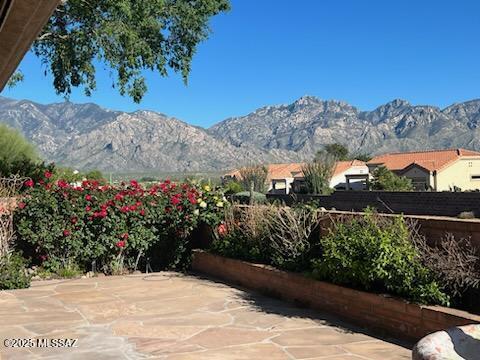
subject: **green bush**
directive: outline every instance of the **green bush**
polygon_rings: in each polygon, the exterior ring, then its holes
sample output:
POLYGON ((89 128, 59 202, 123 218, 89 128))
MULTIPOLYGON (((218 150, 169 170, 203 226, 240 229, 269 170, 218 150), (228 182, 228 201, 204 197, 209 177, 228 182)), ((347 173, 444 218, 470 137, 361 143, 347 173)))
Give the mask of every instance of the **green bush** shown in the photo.
POLYGON ((336 222, 329 235, 320 238, 321 256, 317 259, 312 260, 313 270, 313 275, 317 278, 362 289, 377 291, 386 291, 420 303, 429 303, 448 304, 449 299, 434 279, 434 274, 422 264, 419 255, 414 246, 411 238, 412 234, 403 218, 399 216, 392 218, 379 217, 370 210, 362 217, 353 217, 336 222))
POLYGON ((13 253, 4 256, 0 258, 0 290, 4 290, 26 288, 30 287, 30 276, 26 272, 26 266, 24 258, 18 254, 13 253))
POLYGON ((380 166, 374 170, 372 174, 373 178, 370 184, 370 188, 374 190, 393 191, 412 191, 414 188, 412 182, 409 178, 402 176, 398 176, 384 166, 380 166))
POLYGON ((242 184, 236 181, 230 181, 224 186, 225 194, 228 195, 235 194, 243 191, 244 190, 242 184))

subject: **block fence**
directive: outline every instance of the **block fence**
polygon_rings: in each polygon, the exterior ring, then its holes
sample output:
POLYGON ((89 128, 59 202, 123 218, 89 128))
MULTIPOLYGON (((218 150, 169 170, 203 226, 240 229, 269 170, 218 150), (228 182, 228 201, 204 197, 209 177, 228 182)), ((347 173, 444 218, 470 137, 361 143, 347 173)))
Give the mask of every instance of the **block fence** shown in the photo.
POLYGON ((473 212, 476 217, 480 217, 480 192, 399 192, 377 191, 336 191, 330 195, 308 195, 298 194, 288 195, 268 194, 267 197, 270 201, 282 201, 289 205, 298 202, 302 202, 314 200, 318 201, 319 205, 327 209, 333 209, 347 211, 362 211, 368 207, 372 207, 383 213, 389 213, 419 215, 430 215, 456 217, 463 212, 473 212))
POLYGON ((333 313, 342 318, 358 325, 390 335, 394 335, 408 340, 417 341, 427 334, 454 326, 476 323, 480 323, 480 316, 474 315, 464 311, 436 306, 423 306, 391 297, 351 289, 325 282, 313 280, 298 274, 282 271, 267 265, 255 264, 219 256, 200 250, 195 250, 192 266, 195 271, 202 273, 255 290, 263 293, 318 310, 333 313))
MULTIPOLYGON (((434 244, 442 240, 448 234, 452 234, 458 240, 466 239, 470 241, 473 246, 480 250, 480 219, 462 219, 447 217, 432 216, 412 215, 403 215, 405 219, 409 220, 417 226, 419 233, 423 234, 430 243, 434 244)), ((345 215, 362 215, 362 212, 338 211, 325 211, 328 216, 323 219, 320 224, 321 234, 327 234, 332 225, 332 221, 336 218, 345 215)), ((389 214, 380 214, 380 216, 391 217, 399 215, 389 214)))

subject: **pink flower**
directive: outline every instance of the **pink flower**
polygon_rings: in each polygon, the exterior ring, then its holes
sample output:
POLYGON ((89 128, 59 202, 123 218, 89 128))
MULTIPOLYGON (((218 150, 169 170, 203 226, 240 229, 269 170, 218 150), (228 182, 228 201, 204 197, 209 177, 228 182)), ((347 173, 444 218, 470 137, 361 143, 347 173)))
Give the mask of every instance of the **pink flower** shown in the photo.
POLYGON ((44 177, 48 179, 52 177, 52 173, 48 171, 45 171, 44 176, 44 177))
POLYGON ((121 240, 117 242, 116 245, 116 246, 120 248, 124 248, 126 244, 127 243, 123 240, 121 240))
POLYGON ((18 202, 18 208, 23 209, 27 206, 26 205, 24 202, 20 202, 19 204, 18 202))
POLYGON ((143 209, 142 208, 139 212, 140 215, 143 216, 145 215, 145 210, 143 209))
POLYGON ((92 201, 92 196, 89 194, 88 193, 85 197, 85 200, 90 201, 92 201))
POLYGON ((85 209, 86 212, 90 212, 91 211, 91 207, 90 206, 86 206, 85 209))
POLYGON ((127 240, 129 238, 129 234, 128 233, 124 233, 123 235, 122 233, 122 239, 127 240))
POLYGON ((34 181, 31 179, 29 179, 25 181, 24 185, 28 187, 33 187, 34 185, 34 181))
POLYGON ((66 237, 70 236, 71 234, 70 230, 66 229, 63 231, 63 235, 66 237))
POLYGON ((137 181, 135 180, 131 180, 130 183, 131 186, 136 188, 140 186, 139 185, 137 181))
POLYGON ((226 225, 224 224, 220 224, 217 229, 219 235, 221 236, 225 236, 227 234, 228 230, 226 225))
POLYGON ((76 217, 72 217, 71 219, 71 223, 74 224, 76 224, 78 222, 78 218, 76 217))

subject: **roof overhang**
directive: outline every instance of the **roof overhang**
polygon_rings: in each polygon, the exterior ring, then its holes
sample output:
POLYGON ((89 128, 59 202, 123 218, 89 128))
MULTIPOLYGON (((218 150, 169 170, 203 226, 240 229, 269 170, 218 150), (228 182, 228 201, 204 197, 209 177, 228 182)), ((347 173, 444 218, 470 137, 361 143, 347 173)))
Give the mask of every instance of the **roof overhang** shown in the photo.
MULTIPOLYGON (((401 175, 414 168, 416 168, 428 174, 430 174, 432 171, 421 165, 417 163, 411 163, 411 164, 404 168, 400 170, 398 170, 398 174, 401 175)), ((434 169, 433 171, 435 171, 434 169)))
POLYGON ((61 0, 0 0, 0 91, 3 90, 8 80, 14 72, 23 58, 61 0))

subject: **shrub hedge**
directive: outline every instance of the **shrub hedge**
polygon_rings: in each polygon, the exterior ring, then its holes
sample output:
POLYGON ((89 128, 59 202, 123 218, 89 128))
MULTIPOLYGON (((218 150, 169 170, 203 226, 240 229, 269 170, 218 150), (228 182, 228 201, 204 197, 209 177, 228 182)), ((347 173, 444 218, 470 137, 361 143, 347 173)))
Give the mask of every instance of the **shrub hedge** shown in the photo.
POLYGON ((17 236, 17 247, 23 250, 24 254, 32 259, 32 263, 40 265, 48 271, 57 272, 61 269, 76 266, 89 271, 92 266, 107 273, 115 273, 122 272, 124 268, 135 269, 140 261, 144 262, 148 259, 159 268, 178 267, 189 257, 184 253, 189 249, 186 245, 189 234, 201 221, 215 227, 223 217, 223 195, 207 186, 203 187, 190 183, 177 184, 167 181, 145 188, 135 181, 117 186, 103 185, 96 181, 85 181, 75 184, 71 184, 63 180, 51 181, 52 174, 46 171, 44 179, 36 183, 29 179, 25 184, 27 188, 15 214, 14 220, 17 236))

